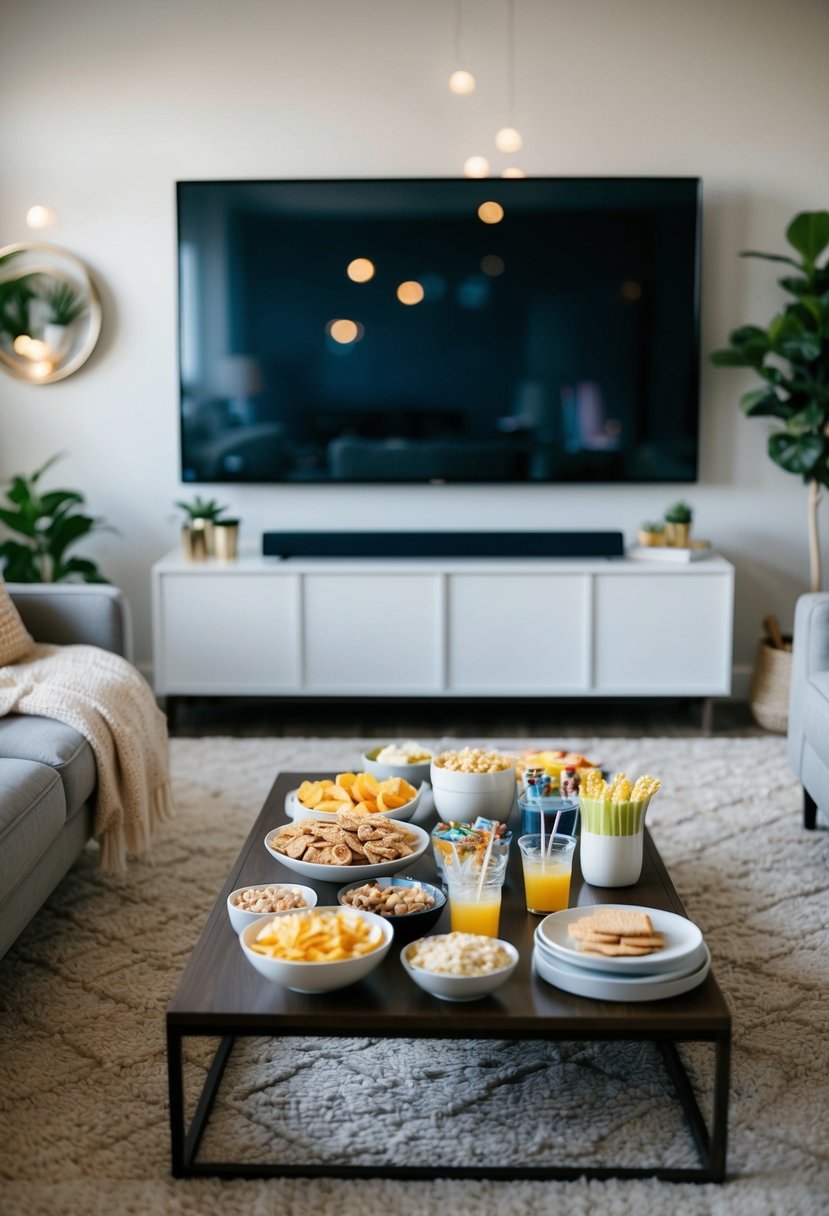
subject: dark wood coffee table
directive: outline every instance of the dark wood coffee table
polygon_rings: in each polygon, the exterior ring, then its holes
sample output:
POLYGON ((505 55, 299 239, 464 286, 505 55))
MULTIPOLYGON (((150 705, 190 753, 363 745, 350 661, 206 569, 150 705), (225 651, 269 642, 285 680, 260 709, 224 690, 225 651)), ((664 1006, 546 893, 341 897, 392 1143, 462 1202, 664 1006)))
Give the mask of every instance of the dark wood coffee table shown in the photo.
MULTIPOLYGON (((722 1181, 725 1176, 731 1028, 730 1012, 712 974, 691 993, 662 1001, 625 1004, 586 999, 562 992, 536 977, 532 970, 533 933, 539 920, 525 911, 519 850, 513 846, 503 900, 500 933, 521 952, 518 968, 505 986, 479 1002, 459 1004, 441 1002, 418 989, 402 969, 395 946, 378 969, 360 983, 329 995, 305 996, 268 983, 245 959, 226 914, 226 895, 242 885, 301 881, 296 874, 275 862, 262 843, 267 832, 285 820, 284 798, 302 779, 297 773, 278 776, 199 938, 166 1015, 173 1176, 237 1177, 308 1176, 421 1178, 434 1177, 512 1179, 630 1178, 651 1177, 672 1181, 722 1181), (650 1041, 659 1046, 699 1154, 700 1166, 691 1168, 605 1166, 601 1167, 467 1164, 426 1166, 401 1163, 376 1165, 215 1162, 198 1160, 199 1145, 233 1044, 239 1036, 281 1036, 285 1035, 400 1038, 619 1041, 650 1041), (216 1036, 221 1038, 189 1127, 185 1125, 183 1041, 187 1036, 216 1036), (713 1107, 710 1133, 676 1046, 680 1042, 713 1043, 713 1107)), ((627 902, 686 914, 650 836, 647 832, 643 876, 635 888, 606 890, 584 884, 575 861, 570 905, 627 902)), ((320 905, 335 904, 339 883, 316 884, 320 905)), ((431 849, 411 871, 427 881, 435 877, 431 849)), ((435 931, 449 931, 447 912, 435 931)))

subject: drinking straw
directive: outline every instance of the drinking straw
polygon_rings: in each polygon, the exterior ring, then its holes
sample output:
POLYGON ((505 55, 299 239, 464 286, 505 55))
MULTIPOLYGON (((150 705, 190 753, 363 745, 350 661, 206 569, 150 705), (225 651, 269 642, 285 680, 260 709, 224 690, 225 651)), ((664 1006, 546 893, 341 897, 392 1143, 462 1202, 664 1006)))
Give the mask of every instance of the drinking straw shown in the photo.
POLYGON ((545 818, 543 808, 539 808, 540 824, 539 822, 540 832, 540 851, 542 863, 542 872, 545 868, 545 859, 546 855, 545 848, 544 823, 545 818))
POLYGON ((476 902, 480 901, 485 876, 490 857, 495 836, 495 832, 494 827, 490 829, 487 846, 482 864, 481 872, 476 895, 476 902))
MULTIPOLYGON (((560 818, 563 810, 560 808, 557 813, 555 818, 553 827, 550 834, 547 849, 547 856, 552 857, 552 850, 554 841, 560 818)), ((542 854, 543 852, 543 836, 542 838, 542 854)))

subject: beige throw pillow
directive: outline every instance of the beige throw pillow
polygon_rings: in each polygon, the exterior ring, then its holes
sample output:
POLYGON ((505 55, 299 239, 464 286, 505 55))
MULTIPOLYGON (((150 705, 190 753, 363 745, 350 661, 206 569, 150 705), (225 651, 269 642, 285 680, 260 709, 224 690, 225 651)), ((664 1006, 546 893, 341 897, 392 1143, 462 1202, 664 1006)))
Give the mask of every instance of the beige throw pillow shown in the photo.
POLYGON ((0 580, 0 667, 16 662, 27 654, 34 645, 33 639, 26 628, 14 604, 1 577, 0 580))

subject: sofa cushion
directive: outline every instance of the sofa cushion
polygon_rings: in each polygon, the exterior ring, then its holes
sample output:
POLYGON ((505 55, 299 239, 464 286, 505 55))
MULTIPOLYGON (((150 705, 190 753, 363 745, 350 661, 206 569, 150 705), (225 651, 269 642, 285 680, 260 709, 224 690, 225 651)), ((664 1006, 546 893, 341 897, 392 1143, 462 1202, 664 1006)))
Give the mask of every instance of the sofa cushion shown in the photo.
POLYGON ((815 673, 806 683, 802 690, 801 725, 804 736, 816 743, 820 740, 826 740, 826 759, 829 760, 829 671, 815 673))
POLYGON ((66 807, 61 779, 50 767, 27 760, 2 758, 0 762, 0 853, 4 861, 0 869, 0 905, 25 875, 31 871, 50 844, 61 832, 66 822, 66 807))
POLYGON ((0 579, 0 666, 15 663, 29 652, 34 644, 33 639, 24 625, 1 577, 0 579))
POLYGON ((48 766, 58 773, 64 788, 67 820, 72 818, 92 794, 96 783, 96 767, 93 753, 87 741, 74 728, 52 719, 34 716, 13 714, 0 719, 0 758, 27 760, 48 766))

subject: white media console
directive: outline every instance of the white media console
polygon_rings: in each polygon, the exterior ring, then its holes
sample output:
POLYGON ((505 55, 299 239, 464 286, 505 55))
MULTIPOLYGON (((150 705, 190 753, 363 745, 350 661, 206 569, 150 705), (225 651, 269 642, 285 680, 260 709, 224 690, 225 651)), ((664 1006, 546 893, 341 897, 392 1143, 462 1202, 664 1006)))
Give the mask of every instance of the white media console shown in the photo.
POLYGON ((170 697, 191 695, 361 697, 712 697, 731 693, 734 567, 718 555, 684 565, 615 559, 437 558, 275 558, 247 555, 232 563, 188 563, 173 553, 154 564, 152 575, 154 680, 157 694, 170 697))

